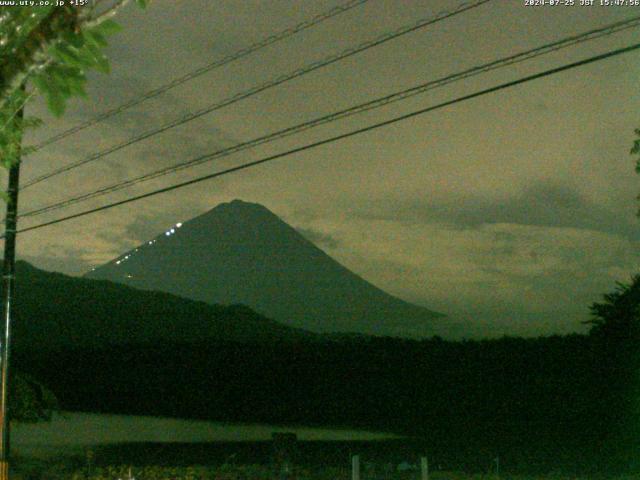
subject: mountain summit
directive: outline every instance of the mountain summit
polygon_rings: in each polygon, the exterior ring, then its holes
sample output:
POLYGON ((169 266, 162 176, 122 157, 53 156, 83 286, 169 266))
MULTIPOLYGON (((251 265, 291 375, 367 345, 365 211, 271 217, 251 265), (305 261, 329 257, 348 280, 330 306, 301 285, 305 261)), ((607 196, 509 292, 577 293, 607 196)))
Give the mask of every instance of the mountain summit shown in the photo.
POLYGON ((319 332, 352 332, 382 335, 421 337, 433 334, 432 322, 442 315, 393 297, 369 283, 334 260, 262 205, 237 200, 220 205, 197 217, 176 225, 149 241, 86 274, 88 278, 109 280, 145 290, 157 290, 213 304, 244 304, 271 318, 286 324, 319 332))

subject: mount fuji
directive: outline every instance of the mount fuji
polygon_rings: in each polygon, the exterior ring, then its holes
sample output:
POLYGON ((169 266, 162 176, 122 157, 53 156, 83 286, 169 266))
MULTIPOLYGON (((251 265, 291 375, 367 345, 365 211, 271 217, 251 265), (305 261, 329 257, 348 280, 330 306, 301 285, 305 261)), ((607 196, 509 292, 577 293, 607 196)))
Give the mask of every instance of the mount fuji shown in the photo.
POLYGON ((424 337, 434 335, 434 322, 445 316, 402 300, 383 291, 341 265, 262 205, 235 200, 220 205, 201 215, 181 223, 86 274, 87 278, 108 280, 144 290, 156 290, 212 304, 243 304, 266 316, 284 324, 322 333, 342 332, 409 337, 424 337))

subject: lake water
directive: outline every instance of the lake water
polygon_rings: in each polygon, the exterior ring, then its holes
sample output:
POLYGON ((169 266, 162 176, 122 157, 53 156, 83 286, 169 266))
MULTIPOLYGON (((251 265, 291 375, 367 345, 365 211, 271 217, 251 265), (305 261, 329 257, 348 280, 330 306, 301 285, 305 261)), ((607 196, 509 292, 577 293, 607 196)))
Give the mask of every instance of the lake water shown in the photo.
POLYGON ((13 452, 24 455, 43 456, 60 453, 80 453, 88 447, 130 443, 190 443, 225 442, 253 442, 270 440, 273 432, 292 432, 297 434, 299 441, 353 441, 393 439, 398 437, 390 434, 367 431, 254 424, 238 424, 156 417, 99 414, 71 412, 61 412, 54 415, 51 422, 43 422, 35 424, 17 424, 11 427, 11 447, 13 452))

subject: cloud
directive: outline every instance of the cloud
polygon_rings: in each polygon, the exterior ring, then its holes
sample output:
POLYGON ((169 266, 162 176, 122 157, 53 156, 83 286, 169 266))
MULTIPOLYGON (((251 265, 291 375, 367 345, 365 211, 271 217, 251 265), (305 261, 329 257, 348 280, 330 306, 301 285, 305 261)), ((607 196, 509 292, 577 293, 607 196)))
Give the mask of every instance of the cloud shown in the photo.
POLYGON ((461 228, 455 225, 448 226, 438 223, 405 223, 395 220, 352 219, 329 228, 330 222, 325 220, 324 225, 339 241, 338 247, 331 252, 341 263, 390 293, 447 314, 451 320, 443 323, 443 335, 467 335, 493 336, 507 333, 528 335, 562 333, 586 329, 580 322, 589 318, 588 306, 610 290, 616 281, 626 281, 640 266, 640 243, 616 234, 577 228, 506 223, 482 224, 461 228))
POLYGON ((171 226, 175 225, 179 221, 184 221, 184 218, 177 217, 175 213, 171 212, 166 212, 162 214, 142 215, 136 216, 132 222, 126 225, 123 236, 136 244, 144 242, 160 234, 165 231, 171 226))
POLYGON ((295 228, 298 232, 308 240, 318 246, 326 248, 330 250, 336 249, 340 243, 338 239, 330 234, 312 228, 296 227, 295 228))
POLYGON ((544 181, 538 182, 523 190, 507 195, 484 196, 478 195, 473 196, 462 194, 443 199, 433 198, 414 198, 406 200, 394 201, 386 199, 375 203, 371 209, 361 209, 356 211, 355 215, 363 218, 396 220, 401 222, 416 223, 439 223, 462 228, 477 228, 486 224, 511 224, 547 227, 570 228, 608 233, 622 236, 634 240, 640 240, 640 230, 633 212, 622 211, 608 205, 601 205, 591 201, 588 197, 569 185, 556 182, 544 181))
POLYGON ((24 260, 42 269, 49 271, 62 272, 66 274, 81 275, 90 269, 91 262, 84 258, 84 254, 83 249, 64 246, 53 247, 47 245, 39 255, 20 255, 19 259, 24 260))

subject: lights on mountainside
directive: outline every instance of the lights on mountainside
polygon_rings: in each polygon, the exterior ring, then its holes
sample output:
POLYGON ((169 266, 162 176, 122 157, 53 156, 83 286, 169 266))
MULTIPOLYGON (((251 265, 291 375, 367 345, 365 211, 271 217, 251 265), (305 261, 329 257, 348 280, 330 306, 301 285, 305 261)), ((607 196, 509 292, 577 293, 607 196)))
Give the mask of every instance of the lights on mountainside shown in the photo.
MULTIPOLYGON (((116 261, 116 265, 119 265, 127 260, 141 249, 144 245, 143 243, 142 246, 134 249, 131 253, 128 254, 116 261)), ((170 236, 176 233, 176 228, 179 228, 184 224, 180 223, 176 223, 175 228, 171 228, 165 232, 165 236, 170 236)), ((157 238, 147 241, 147 246, 151 246, 157 242, 157 238)), ((125 274, 126 278, 131 278, 131 275, 125 274)))
POLYGON ((132 254, 128 254, 126 255, 115 262, 116 264, 117 265, 121 265, 119 264, 123 263, 130 258, 132 254))

